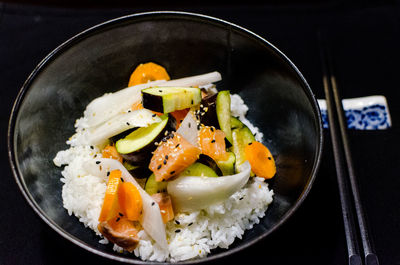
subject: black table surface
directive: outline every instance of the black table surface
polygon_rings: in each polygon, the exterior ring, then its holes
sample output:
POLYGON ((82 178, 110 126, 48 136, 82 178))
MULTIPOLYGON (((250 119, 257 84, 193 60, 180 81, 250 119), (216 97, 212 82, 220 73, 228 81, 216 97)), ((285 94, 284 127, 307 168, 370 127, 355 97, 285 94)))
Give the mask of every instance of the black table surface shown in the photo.
MULTIPOLYGON (((360 191, 374 245, 382 265, 400 264, 400 146, 399 68, 398 63, 400 8, 397 2, 380 3, 360 2, 351 5, 340 2, 276 5, 244 3, 240 5, 195 5, 191 6, 177 5, 174 10, 196 12, 221 18, 247 28, 270 41, 287 55, 300 69, 318 98, 323 98, 322 78, 318 54, 317 31, 322 26, 329 35, 333 51, 334 65, 339 86, 344 98, 381 94, 387 97, 394 127, 384 131, 350 131, 349 135, 359 182, 360 191)), ((1 134, 3 141, 1 145, 0 216, 0 264, 113 264, 113 262, 95 255, 78 247, 61 237, 44 223, 27 204, 16 185, 8 162, 6 140, 8 121, 13 102, 24 81, 33 69, 47 54, 64 41, 83 30, 98 23, 124 15, 138 12, 171 9, 164 6, 113 8, 108 7, 96 8, 61 7, 5 3, 0 3, 0 62, 1 134)), ((241 252, 212 263, 217 264, 237 264, 245 262, 249 264, 347 264, 347 252, 329 132, 325 131, 325 143, 322 162, 316 182, 304 203, 290 220, 265 240, 241 252)))

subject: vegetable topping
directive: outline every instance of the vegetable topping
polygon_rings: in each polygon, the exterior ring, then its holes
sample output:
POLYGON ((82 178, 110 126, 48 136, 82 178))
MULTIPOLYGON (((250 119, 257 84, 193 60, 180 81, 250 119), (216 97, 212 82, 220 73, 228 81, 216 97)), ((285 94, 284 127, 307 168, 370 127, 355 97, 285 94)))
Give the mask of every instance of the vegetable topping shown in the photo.
POLYGON ((274 159, 268 148, 261 143, 256 141, 249 143, 245 148, 245 157, 250 163, 252 171, 258 176, 266 179, 270 179, 274 176, 276 172, 276 168, 274 159))
POLYGON ((167 72, 164 67, 161 66, 152 62, 148 62, 150 63, 141 64, 137 67, 131 75, 128 86, 132 86, 149 82, 149 81, 162 80, 168 81, 170 78, 167 72))

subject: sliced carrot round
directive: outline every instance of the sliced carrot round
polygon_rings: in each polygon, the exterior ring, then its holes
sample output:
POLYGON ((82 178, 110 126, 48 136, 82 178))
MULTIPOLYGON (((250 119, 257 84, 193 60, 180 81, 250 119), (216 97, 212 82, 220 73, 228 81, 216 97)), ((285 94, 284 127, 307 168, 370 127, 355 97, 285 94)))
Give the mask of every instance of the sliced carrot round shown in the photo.
POLYGON ((138 221, 140 218, 142 211, 143 206, 142 203, 142 199, 140 194, 138 190, 132 183, 128 182, 125 182, 121 184, 121 185, 118 192, 119 202, 122 213, 126 216, 128 220, 134 221, 138 221))
POLYGON ((102 157, 105 158, 109 158, 117 160, 122 163, 123 162, 123 158, 122 157, 118 152, 115 147, 115 146, 108 145, 103 149, 102 153, 102 157))
POLYGON ((268 148, 261 143, 256 141, 251 142, 253 143, 248 144, 245 148, 245 157, 249 162, 251 166, 251 170, 258 176, 268 179, 272 178, 276 172, 276 167, 274 159, 271 153, 268 148))
POLYGON ((110 174, 107 186, 103 203, 99 218, 99 222, 107 221, 117 215, 119 210, 118 193, 119 188, 122 182, 121 180, 121 176, 122 174, 120 170, 113 170, 110 174))
POLYGON ((148 62, 150 63, 141 64, 137 67, 131 75, 130 78, 128 86, 132 86, 149 82, 149 81, 162 80, 170 80, 170 78, 167 72, 164 67, 161 66, 152 62, 148 62))

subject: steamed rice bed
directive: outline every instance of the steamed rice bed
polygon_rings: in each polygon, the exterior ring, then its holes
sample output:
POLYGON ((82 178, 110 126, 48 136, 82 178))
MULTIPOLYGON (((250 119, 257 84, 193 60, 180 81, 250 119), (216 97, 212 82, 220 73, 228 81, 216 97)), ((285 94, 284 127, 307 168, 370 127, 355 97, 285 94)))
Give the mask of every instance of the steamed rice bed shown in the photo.
MULTIPOLYGON (((162 250, 143 229, 139 233, 140 241, 133 253, 142 260, 157 261, 169 261, 174 262, 207 256, 215 247, 228 248, 236 238, 240 239, 246 230, 251 228, 261 220, 273 198, 273 191, 268 189, 268 185, 263 178, 254 177, 250 179, 246 185, 223 202, 209 206, 202 210, 186 214, 180 213, 176 214, 174 219, 166 224, 166 231, 168 246, 168 250, 162 250)), ((75 122, 76 132, 67 142, 70 148, 59 152, 54 159, 55 166, 65 166, 61 173, 63 185, 62 192, 63 205, 70 215, 74 215, 87 227, 93 230, 99 237, 100 243, 107 244, 109 243, 97 229, 98 220, 102 206, 108 179, 88 174, 83 165, 88 161, 101 157, 101 149, 97 146, 89 145, 83 139, 84 129, 89 120, 91 115, 85 115, 75 122)), ((231 107, 232 115, 239 118, 252 132, 258 141, 262 141, 263 134, 245 118, 248 108, 239 95, 231 95, 231 107)), ((114 244, 114 251, 123 252, 122 248, 114 244)))

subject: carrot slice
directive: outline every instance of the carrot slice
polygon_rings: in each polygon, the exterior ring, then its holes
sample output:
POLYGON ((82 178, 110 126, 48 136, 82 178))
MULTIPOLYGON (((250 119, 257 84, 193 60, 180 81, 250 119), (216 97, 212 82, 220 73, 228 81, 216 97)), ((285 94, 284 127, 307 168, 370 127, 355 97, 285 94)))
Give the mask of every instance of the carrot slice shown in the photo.
POLYGON ((275 175, 276 171, 276 167, 274 159, 271 153, 268 148, 261 143, 256 141, 252 141, 254 142, 248 144, 245 148, 245 157, 249 162, 251 166, 251 170, 258 176, 266 179, 270 179, 275 175))
POLYGON ((181 123, 186 116, 189 111, 189 108, 181 110, 176 110, 176 111, 169 113, 175 118, 176 122, 176 129, 178 129, 181 123))
POLYGON ((105 158, 109 158, 117 160, 122 163, 123 161, 123 159, 121 155, 120 155, 115 147, 115 146, 108 145, 103 149, 102 153, 102 157, 105 158))
POLYGON ((118 214, 119 209, 118 196, 118 190, 122 182, 121 181, 121 176, 122 174, 120 170, 113 170, 110 174, 103 203, 99 218, 99 222, 107 221, 114 217, 118 214))
POLYGON ((166 223, 174 218, 174 214, 173 210, 172 203, 171 199, 169 195, 165 193, 157 193, 150 196, 156 201, 159 206, 162 218, 164 223, 166 223))
POLYGON ((215 129, 214 127, 207 126, 203 126, 199 133, 199 143, 203 154, 207 155, 215 160, 219 160, 224 161, 228 159, 230 155, 226 151, 225 138, 225 134, 223 131, 215 129))
POLYGON ((146 83, 150 81, 161 80, 166 80, 166 81, 170 80, 170 78, 167 72, 164 67, 161 66, 152 62, 148 62, 150 63, 141 64, 137 67, 131 75, 130 78, 128 86, 131 86, 146 83))
POLYGON ((126 216, 128 220, 134 221, 138 221, 140 218, 142 210, 142 199, 140 194, 138 190, 132 183, 128 182, 123 182, 120 186, 118 193, 119 202, 122 213, 126 216))

